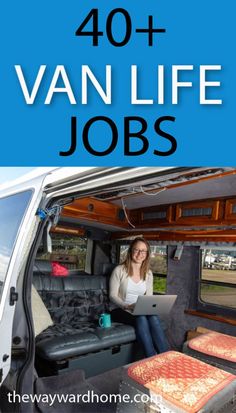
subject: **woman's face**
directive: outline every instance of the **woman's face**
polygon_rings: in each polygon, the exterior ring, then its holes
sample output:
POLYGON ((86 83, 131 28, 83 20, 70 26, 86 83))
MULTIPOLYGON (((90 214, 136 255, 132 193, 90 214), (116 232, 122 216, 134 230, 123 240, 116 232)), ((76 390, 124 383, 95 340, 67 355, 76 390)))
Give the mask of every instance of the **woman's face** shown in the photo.
POLYGON ((142 264, 142 262, 146 259, 148 252, 148 250, 146 244, 140 241, 138 241, 138 242, 134 244, 131 254, 131 258, 134 263, 137 263, 142 264))

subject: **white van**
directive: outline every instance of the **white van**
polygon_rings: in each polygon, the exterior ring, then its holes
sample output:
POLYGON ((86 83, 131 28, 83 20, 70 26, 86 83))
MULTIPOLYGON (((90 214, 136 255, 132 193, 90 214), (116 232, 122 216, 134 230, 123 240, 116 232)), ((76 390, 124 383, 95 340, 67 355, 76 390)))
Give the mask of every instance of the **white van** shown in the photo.
POLYGON ((235 336, 236 322, 236 169, 232 167, 187 167, 89 168, 55 168, 38 170, 8 185, 0 185, 0 380, 1 384, 0 405, 2 412, 24 412, 71 411, 91 412, 105 411, 116 412, 117 402, 103 403, 54 399, 55 394, 85 394, 88 390, 97 394, 118 394, 123 367, 144 357, 138 345, 133 327, 121 324, 113 325, 112 329, 100 329, 98 323, 100 313, 109 312, 109 278, 114 267, 124 259, 130 241, 139 235, 146 238, 151 244, 151 266, 154 276, 154 293, 159 294, 176 294, 178 297, 173 310, 163 324, 172 349, 181 353, 185 341, 191 336, 191 331, 201 328, 235 336), (46 400, 47 393, 52 398, 46 400))

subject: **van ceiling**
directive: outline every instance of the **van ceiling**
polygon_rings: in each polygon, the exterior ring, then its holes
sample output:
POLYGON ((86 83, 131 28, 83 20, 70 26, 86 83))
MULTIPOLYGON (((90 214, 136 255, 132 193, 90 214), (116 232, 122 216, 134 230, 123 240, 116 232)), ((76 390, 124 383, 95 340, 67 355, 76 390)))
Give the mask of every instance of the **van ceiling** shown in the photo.
POLYGON ((94 198, 110 202, 122 208, 122 202, 125 201, 126 208, 131 209, 141 208, 156 205, 170 204, 195 200, 207 199, 221 197, 230 197, 236 195, 236 169, 232 168, 199 168, 191 173, 181 173, 172 179, 165 179, 158 177, 158 181, 146 184, 131 186, 122 190, 113 191, 94 196, 94 198))
MULTIPOLYGON (((117 206, 126 213, 129 210, 161 205, 175 204, 190 201, 205 200, 224 197, 230 198, 236 196, 236 168, 230 167, 222 168, 208 167, 196 168, 189 168, 170 171, 167 173, 160 174, 144 177, 139 177, 135 183, 128 185, 119 184, 115 186, 111 186, 106 189, 94 191, 89 197, 81 198, 81 205, 76 198, 74 203, 70 204, 67 214, 62 215, 60 219, 60 223, 65 226, 74 226, 78 225, 87 231, 91 226, 112 232, 121 230, 123 221, 109 222, 106 215, 100 215, 96 212, 93 214, 89 209, 92 199, 117 206), (78 211, 78 216, 76 211, 80 204, 82 209, 78 211), (83 200, 87 200, 88 204, 84 203, 84 211, 83 208, 83 200)), ((123 227, 122 230, 130 232, 131 227, 123 227)), ((106 211, 109 216, 109 207, 106 211)))

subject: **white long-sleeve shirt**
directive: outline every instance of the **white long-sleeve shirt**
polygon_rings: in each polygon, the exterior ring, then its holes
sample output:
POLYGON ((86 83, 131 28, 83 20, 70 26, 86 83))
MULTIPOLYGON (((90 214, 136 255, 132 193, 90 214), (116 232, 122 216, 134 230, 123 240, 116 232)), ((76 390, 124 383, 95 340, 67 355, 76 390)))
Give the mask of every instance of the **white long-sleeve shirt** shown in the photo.
MULTIPOLYGON (((126 300, 127 289, 129 277, 125 268, 124 265, 118 265, 113 271, 110 278, 110 282, 109 295, 111 301, 119 307, 123 308, 128 304, 124 301, 126 300)), ((151 271, 149 270, 146 277, 146 295, 152 295, 153 293, 153 275, 151 271)))

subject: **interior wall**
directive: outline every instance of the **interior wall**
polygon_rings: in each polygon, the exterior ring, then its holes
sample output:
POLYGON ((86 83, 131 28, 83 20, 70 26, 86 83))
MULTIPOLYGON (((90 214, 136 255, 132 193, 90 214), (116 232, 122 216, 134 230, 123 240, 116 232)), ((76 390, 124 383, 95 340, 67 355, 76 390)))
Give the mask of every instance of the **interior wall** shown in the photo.
POLYGON ((110 263, 111 250, 111 246, 109 244, 105 244, 102 242, 96 241, 94 244, 94 265, 93 272, 96 276, 96 274, 100 275, 103 274, 103 268, 104 264, 109 263, 110 263))
POLYGON ((195 286, 199 276, 200 254, 199 247, 184 247, 183 252, 179 261, 173 259, 176 247, 168 246, 168 266, 167 289, 167 294, 177 294, 177 299, 170 316, 168 324, 169 328, 169 332, 173 342, 178 349, 180 350, 186 338, 186 332, 198 326, 202 326, 214 330, 227 334, 236 335, 236 327, 230 325, 225 323, 221 323, 216 321, 185 314, 184 311, 187 309, 193 308, 195 290, 195 286))

